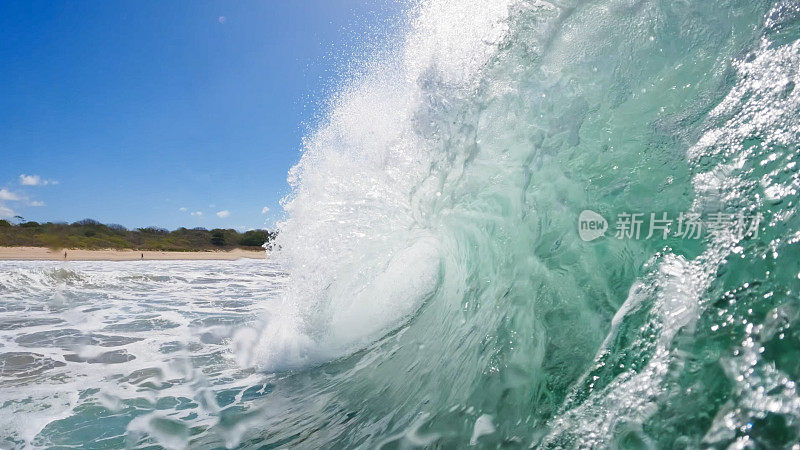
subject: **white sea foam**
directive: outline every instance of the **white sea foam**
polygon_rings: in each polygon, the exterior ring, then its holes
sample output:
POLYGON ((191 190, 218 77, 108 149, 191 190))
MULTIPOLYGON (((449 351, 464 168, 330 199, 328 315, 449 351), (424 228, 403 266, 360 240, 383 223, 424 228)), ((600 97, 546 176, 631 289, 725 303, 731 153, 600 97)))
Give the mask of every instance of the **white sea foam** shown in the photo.
MULTIPOLYGON (((411 315, 435 289, 440 264, 438 238, 424 229, 419 220, 427 214, 419 205, 437 193, 427 180, 434 162, 439 156, 431 149, 433 137, 423 133, 439 101, 453 101, 474 91, 481 71, 507 33, 511 1, 479 1, 463 2, 432 0, 422 2, 409 12, 408 29, 402 45, 366 63, 334 97, 324 123, 305 140, 302 160, 291 170, 289 179, 294 191, 283 203, 289 217, 280 227, 277 258, 293 278, 281 304, 266 317, 255 342, 240 347, 256 346, 253 350, 242 350, 241 357, 267 371, 296 367, 343 355, 367 344, 411 315)), ((243 331, 240 340, 252 339, 251 332, 243 331)))
POLYGON ((227 384, 247 383, 228 351, 228 340, 234 330, 260 317, 262 305, 275 300, 286 278, 272 263, 248 260, 236 262, 153 262, 0 262, 0 380, 0 434, 5 440, 0 446, 29 447, 79 444, 97 440, 96 427, 107 427, 100 433, 110 446, 119 446, 131 440, 155 438, 160 444, 176 449, 189 444, 184 424, 176 419, 195 414, 197 424, 215 425, 219 408, 208 387, 213 384, 222 389, 227 384), (83 423, 82 415, 129 414, 136 410, 153 412, 130 423, 129 431, 124 424, 83 423))

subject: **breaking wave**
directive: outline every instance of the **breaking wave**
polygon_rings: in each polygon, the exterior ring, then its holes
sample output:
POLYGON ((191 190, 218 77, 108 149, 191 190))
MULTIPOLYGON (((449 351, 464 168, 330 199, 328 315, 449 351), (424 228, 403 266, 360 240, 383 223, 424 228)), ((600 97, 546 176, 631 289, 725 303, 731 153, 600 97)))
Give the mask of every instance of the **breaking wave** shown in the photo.
POLYGON ((288 175, 293 191, 284 203, 287 214, 269 262, 2 262, 0 267, 0 446, 12 447, 321 448, 460 448, 470 445, 492 448, 791 448, 800 444, 800 305, 800 222, 797 205, 800 182, 800 8, 796 1, 726 0, 649 1, 425 0, 410 5, 397 38, 357 65, 331 98, 324 118, 305 139, 302 158, 288 175), (587 210, 606 222, 605 235, 592 240, 580 233, 578 219, 587 210), (666 234, 647 229, 662 214, 675 221, 666 234), (634 213, 645 220, 639 237, 623 226, 634 213), (703 233, 678 233, 689 221, 703 233))
POLYGON ((360 426, 345 426, 335 439, 354 444, 379 429, 398 432, 391 440, 425 443, 505 442, 556 447, 650 444, 699 445, 784 445, 800 438, 800 401, 794 388, 800 369, 787 355, 791 330, 798 325, 798 155, 800 32, 797 3, 756 1, 661 2, 621 0, 605 2, 486 1, 422 1, 409 10, 404 37, 359 67, 331 100, 325 120, 305 139, 302 159, 289 173, 292 187, 274 258, 291 273, 288 288, 258 328, 239 333, 239 358, 268 372, 312 367, 333 360, 354 365, 352 378, 335 378, 326 386, 346 405, 358 391, 381 396, 380 406, 359 404, 360 426), (585 242, 578 237, 577 216, 588 208, 611 220, 623 213, 764 216, 757 236, 718 232, 693 240, 671 234, 664 239, 614 239, 613 230, 600 240, 585 242))

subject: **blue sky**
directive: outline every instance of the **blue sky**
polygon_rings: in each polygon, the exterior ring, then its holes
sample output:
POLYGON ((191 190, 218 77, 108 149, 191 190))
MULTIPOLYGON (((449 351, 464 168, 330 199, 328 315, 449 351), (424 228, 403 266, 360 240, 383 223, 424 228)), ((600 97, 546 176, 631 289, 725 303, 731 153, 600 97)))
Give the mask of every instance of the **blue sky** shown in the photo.
POLYGON ((0 216, 19 214, 27 220, 72 222, 86 217, 127 226, 258 228, 271 225, 282 216, 279 200, 288 193, 285 173, 299 159, 301 139, 320 112, 326 95, 337 82, 347 61, 387 36, 404 6, 398 0, 377 0, 165 2, 161 1, 57 2, 48 1, 2 1, 0 11, 0 216))

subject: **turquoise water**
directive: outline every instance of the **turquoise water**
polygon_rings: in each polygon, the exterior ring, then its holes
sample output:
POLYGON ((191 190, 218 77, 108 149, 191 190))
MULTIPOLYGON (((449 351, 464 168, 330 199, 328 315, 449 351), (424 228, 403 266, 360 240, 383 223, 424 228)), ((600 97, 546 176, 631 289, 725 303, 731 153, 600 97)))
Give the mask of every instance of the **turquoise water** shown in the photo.
POLYGON ((359 62, 331 98, 323 119, 305 139, 303 158, 288 174, 292 188, 277 244, 265 263, 4 263, 0 292, 16 306, 4 312, 3 344, 1 434, 8 446, 170 447, 433 448, 487 447, 524 448, 788 448, 800 444, 800 334, 800 220, 797 214, 800 116, 800 3, 788 1, 532 1, 450 2, 433 0, 410 5, 401 33, 359 62), (702 234, 681 236, 677 226, 649 237, 650 214, 701 218, 702 234), (582 240, 578 220, 583 210, 592 210, 609 223, 604 236, 582 240), (643 214, 643 233, 639 236, 616 235, 624 214, 643 214), (732 227, 715 227, 724 213, 732 227), (63 336, 51 330, 80 330, 63 336))

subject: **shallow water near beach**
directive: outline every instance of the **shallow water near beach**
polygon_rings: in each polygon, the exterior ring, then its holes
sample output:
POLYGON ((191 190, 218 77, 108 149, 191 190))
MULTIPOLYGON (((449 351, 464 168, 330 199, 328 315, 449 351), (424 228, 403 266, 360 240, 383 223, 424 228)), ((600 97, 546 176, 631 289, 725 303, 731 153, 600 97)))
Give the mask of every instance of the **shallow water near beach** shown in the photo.
POLYGON ((226 439, 236 440, 235 411, 268 394, 272 387, 266 376, 239 367, 232 356, 229 341, 232 333, 239 327, 253 322, 260 314, 259 304, 276 301, 287 276, 267 261, 241 260, 235 261, 39 262, 0 262, 0 425, 1 447, 32 446, 52 447, 87 446, 114 448, 159 443, 168 447, 184 447, 192 436, 215 427, 216 445, 224 445, 226 439), (221 417, 229 417, 231 427, 219 423, 221 417))
POLYGON ((789 448, 800 443, 800 219, 797 207, 800 177, 800 5, 794 1, 429 1, 413 3, 396 37, 358 63, 332 97, 323 118, 305 139, 303 156, 288 176, 293 191, 284 201, 286 216, 268 260, 244 262, 0 263, 0 359, 0 436, 7 447, 143 447, 460 448, 789 448), (684 221, 663 233, 648 233, 648 221, 662 217, 700 217, 701 232, 680 234, 684 221), (590 241, 579 233, 579 216, 588 209, 609 223, 605 233, 590 241), (645 218, 642 234, 620 233, 620 220, 632 213, 645 218))

